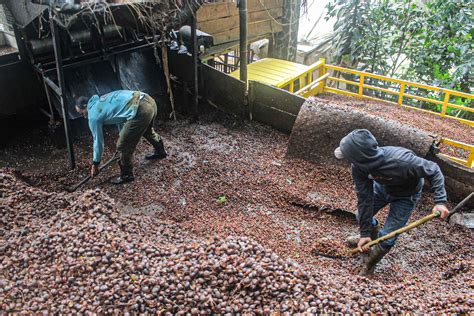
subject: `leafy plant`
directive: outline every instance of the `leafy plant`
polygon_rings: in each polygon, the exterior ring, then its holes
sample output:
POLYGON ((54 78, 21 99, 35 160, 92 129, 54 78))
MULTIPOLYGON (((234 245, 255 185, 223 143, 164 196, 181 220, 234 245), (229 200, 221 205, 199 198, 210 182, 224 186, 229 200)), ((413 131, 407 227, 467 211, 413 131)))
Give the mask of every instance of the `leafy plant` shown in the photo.
MULTIPOLYGON (((343 66, 385 75, 392 77, 396 77, 470 93, 473 88, 474 52, 474 2, 470 0, 430 0, 426 1, 404 0, 332 0, 327 6, 328 12, 327 19, 336 18, 333 43, 336 54, 331 62, 343 66)), ((449 108, 446 113, 467 117, 474 114, 449 108)), ((368 79, 368 83, 386 87, 386 83, 368 79)), ((466 106, 473 106, 471 101, 463 99, 459 101, 466 106)), ((372 92, 386 97, 385 92, 372 92)), ((418 106, 431 106, 420 102, 418 106)), ((349 79, 354 80, 355 76, 351 75, 349 79)), ((434 108, 442 109, 436 105, 434 108)))
POLYGON ((328 5, 328 19, 334 16, 337 20, 334 26, 336 55, 333 61, 338 64, 345 60, 349 61, 351 66, 359 69, 391 76, 398 72, 407 58, 405 52, 407 48, 421 31, 423 23, 423 10, 410 0, 396 1, 383 0, 375 1, 347 0, 333 0, 328 5))
POLYGON ((224 195, 222 195, 218 197, 217 200, 220 204, 221 202, 222 204, 227 202, 227 197, 224 195))
POLYGON ((472 80, 474 65, 474 3, 470 0, 432 0, 426 3, 427 16, 424 24, 423 31, 417 38, 415 43, 410 48, 412 75, 416 78, 445 87, 463 91, 469 93, 472 88, 472 80))

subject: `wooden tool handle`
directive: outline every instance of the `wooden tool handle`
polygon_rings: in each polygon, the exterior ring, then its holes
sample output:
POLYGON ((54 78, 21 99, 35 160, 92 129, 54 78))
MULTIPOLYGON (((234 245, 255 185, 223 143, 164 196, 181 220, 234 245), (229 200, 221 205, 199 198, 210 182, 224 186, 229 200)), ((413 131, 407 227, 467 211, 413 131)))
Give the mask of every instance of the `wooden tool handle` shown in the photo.
MULTIPOLYGON (((389 239, 401 234, 414 228, 432 219, 441 216, 440 212, 435 212, 437 213, 432 213, 429 215, 418 220, 390 233, 370 242, 364 245, 364 247, 370 247, 379 243, 382 241, 389 239)), ((359 248, 356 248, 351 251, 352 254, 355 254, 359 252, 359 248)))
MULTIPOLYGON (((382 241, 392 238, 396 236, 412 229, 432 219, 441 216, 440 212, 436 212, 431 214, 416 221, 406 226, 401 228, 381 237, 366 244, 365 247, 370 247, 379 243, 382 241)), ((446 219, 447 221, 455 213, 459 211, 470 199, 474 197, 474 192, 469 195, 454 208, 450 212, 446 219)), ((358 248, 351 250, 351 254, 355 254, 359 252, 358 248)))

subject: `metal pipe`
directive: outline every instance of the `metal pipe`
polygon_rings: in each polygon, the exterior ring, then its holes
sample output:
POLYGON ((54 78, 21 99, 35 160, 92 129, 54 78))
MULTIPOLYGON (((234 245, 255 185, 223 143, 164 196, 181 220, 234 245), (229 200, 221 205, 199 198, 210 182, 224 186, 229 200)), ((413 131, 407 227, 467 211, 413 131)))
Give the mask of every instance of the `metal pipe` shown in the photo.
POLYGON ((44 77, 44 81, 59 97, 62 93, 61 88, 49 78, 48 77, 44 77))
POLYGON ((452 209, 446 219, 448 222, 450 218, 450 217, 456 213, 474 197, 474 192, 471 192, 466 198, 459 203, 456 207, 452 209))
MULTIPOLYGON (((151 47, 155 45, 154 43, 148 43, 146 44, 132 47, 117 51, 113 51, 110 53, 97 56, 97 52, 89 53, 83 55, 80 57, 88 57, 87 59, 81 58, 81 61, 71 61, 74 59, 69 58, 65 58, 64 61, 71 62, 63 65, 63 69, 73 68, 90 64, 101 61, 106 60, 115 55, 128 53, 151 47)), ((51 63, 47 63, 40 68, 35 68, 41 73, 47 73, 57 70, 51 63)), ((123 47, 130 46, 129 44, 125 45, 121 45, 120 47, 115 47, 111 49, 123 47)))
MULTIPOLYGON (((70 128, 69 113, 66 107, 64 96, 65 90, 66 92, 65 79, 63 69, 61 49, 59 36, 58 32, 58 28, 54 19, 55 18, 50 18, 50 25, 53 42, 54 52, 56 64, 57 75, 59 86, 59 95, 64 123, 65 133, 67 148, 68 152, 69 164, 71 170, 75 168, 75 160, 70 128)), ((51 16, 53 13, 51 10, 50 12, 51 16)))
POLYGON ((44 75, 42 76, 45 92, 47 97, 50 113, 50 120, 49 122, 51 126, 53 125, 54 121, 54 113, 53 104, 51 98, 50 92, 47 82, 46 84, 46 79, 44 75))
POLYGON ((197 18, 195 13, 192 18, 191 29, 192 44, 193 50, 192 49, 193 67, 193 112, 193 119, 196 120, 198 119, 198 101, 199 96, 198 67, 198 51, 197 28, 197 18))
POLYGON ((247 0, 240 0, 239 5, 240 41, 240 80, 245 82, 247 86, 247 65, 248 61, 247 46, 247 17, 248 13, 247 8, 247 0))
MULTIPOLYGON (((53 45, 52 38, 45 39, 35 39, 28 41, 30 47, 33 54, 44 54, 48 53, 53 50, 53 45)), ((91 32, 88 30, 82 30, 77 32, 69 32, 70 38, 73 45, 80 44, 78 43, 85 44, 92 42, 91 32)), ((119 37, 122 27, 118 26, 110 25, 106 25, 104 28, 104 38, 108 39, 116 37, 119 37)))

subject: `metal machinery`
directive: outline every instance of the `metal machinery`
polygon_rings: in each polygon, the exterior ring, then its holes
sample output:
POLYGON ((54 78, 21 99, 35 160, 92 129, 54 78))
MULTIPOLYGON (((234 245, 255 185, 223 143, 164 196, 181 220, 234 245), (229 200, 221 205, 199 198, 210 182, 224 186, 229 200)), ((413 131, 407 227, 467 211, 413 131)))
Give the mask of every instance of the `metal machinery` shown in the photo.
POLYGON ((182 37, 190 48, 186 58, 197 63, 197 46, 208 47, 212 45, 212 38, 195 30, 195 12, 204 1, 184 0, 181 9, 170 13, 170 1, 154 1, 126 4, 110 3, 122 1, 98 1, 94 3, 77 1, 32 0, 28 2, 7 1, 10 10, 18 15, 29 13, 29 17, 18 17, 27 23, 15 23, 15 33, 22 61, 32 66, 42 83, 48 100, 49 108, 41 110, 53 121, 56 111, 62 117, 64 124, 70 169, 75 167, 74 151, 71 136, 70 119, 78 118, 79 114, 74 110, 74 100, 81 95, 105 94, 113 90, 121 89, 140 90, 152 95, 165 94, 166 83, 161 60, 162 50, 156 47, 163 46, 168 53, 173 43, 165 34, 172 34, 178 41, 182 37), (189 21, 192 26, 182 30, 184 37, 173 31, 189 21), (160 26, 153 21, 162 21, 160 26), (167 19, 159 19, 164 15, 167 19))

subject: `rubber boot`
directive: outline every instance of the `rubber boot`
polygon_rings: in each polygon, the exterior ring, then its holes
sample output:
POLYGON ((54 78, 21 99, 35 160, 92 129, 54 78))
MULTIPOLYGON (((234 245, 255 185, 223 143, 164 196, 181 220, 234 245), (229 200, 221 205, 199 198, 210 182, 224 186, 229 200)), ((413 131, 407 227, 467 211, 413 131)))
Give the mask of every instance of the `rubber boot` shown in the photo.
POLYGON ((119 164, 121 172, 120 176, 111 180, 111 183, 117 185, 122 184, 133 181, 134 179, 133 171, 133 167, 132 166, 128 167, 124 166, 120 163, 119 164))
POLYGON ((167 156, 167 154, 164 147, 163 141, 161 138, 160 140, 156 146, 154 152, 145 155, 145 159, 149 160, 162 159, 166 158, 167 156))
POLYGON ((369 253, 367 254, 362 254, 362 266, 359 272, 359 275, 364 276, 369 276, 373 274, 376 266, 381 260, 389 251, 389 249, 387 250, 383 249, 379 244, 372 246, 369 253))
MULTIPOLYGON (((360 240, 360 235, 357 235, 356 234, 349 236, 346 240, 346 244, 351 248, 356 248, 358 244, 359 238, 360 240)), ((381 228, 379 223, 377 223, 377 225, 373 227, 372 231, 371 232, 371 236, 370 236, 372 240, 379 238, 379 233, 381 228)))

